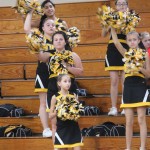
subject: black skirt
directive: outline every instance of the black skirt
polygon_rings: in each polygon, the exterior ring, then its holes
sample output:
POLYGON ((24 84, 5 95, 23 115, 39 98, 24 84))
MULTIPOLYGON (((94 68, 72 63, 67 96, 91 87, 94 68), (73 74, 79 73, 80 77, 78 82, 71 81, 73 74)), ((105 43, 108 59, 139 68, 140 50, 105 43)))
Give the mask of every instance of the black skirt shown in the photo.
POLYGON ((55 141, 54 148, 70 148, 79 146, 83 146, 82 138, 80 129, 78 123, 78 122, 71 120, 69 120, 63 121, 57 118, 57 129, 55 135, 55 141))
POLYGON ((129 76, 131 77, 126 77, 124 83, 124 88, 122 101, 121 108, 140 107, 143 106, 150 106, 150 102, 149 91, 146 86, 146 80, 144 78, 137 76, 129 76))

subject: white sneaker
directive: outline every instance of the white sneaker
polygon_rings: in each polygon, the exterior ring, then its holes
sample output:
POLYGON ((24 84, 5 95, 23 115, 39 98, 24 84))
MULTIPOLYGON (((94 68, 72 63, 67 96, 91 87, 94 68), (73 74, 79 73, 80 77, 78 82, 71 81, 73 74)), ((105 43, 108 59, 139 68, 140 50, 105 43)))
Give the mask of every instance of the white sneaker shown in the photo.
POLYGON ((121 112, 121 115, 125 115, 125 113, 124 108, 121 112))
POLYGON ((118 112, 117 113, 117 108, 116 107, 113 107, 109 109, 111 110, 108 112, 109 117, 110 116, 116 116, 118 112))
POLYGON ((47 128, 43 130, 43 137, 52 137, 52 130, 51 132, 50 128, 47 128))

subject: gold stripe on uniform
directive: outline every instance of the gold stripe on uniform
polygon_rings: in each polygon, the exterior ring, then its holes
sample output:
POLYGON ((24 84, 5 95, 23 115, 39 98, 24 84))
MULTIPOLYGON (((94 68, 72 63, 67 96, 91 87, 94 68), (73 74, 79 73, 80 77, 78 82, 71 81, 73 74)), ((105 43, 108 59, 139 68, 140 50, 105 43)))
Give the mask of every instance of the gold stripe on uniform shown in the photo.
MULTIPOLYGON (((52 74, 48 77, 51 78, 59 76, 56 74, 52 74)), ((72 78, 73 78, 75 77, 71 74, 67 74, 72 78)))
POLYGON ((54 145, 54 148, 70 148, 80 146, 84 146, 84 144, 82 143, 75 143, 77 144, 72 144, 60 145, 54 145))
POLYGON ((134 76, 138 76, 144 78, 144 75, 139 73, 140 74, 133 75, 129 74, 125 74, 125 78, 128 77, 134 76))
POLYGON ((124 66, 112 66, 108 67, 105 67, 105 71, 115 71, 122 70, 120 71, 124 70, 124 66))
POLYGON ((36 93, 45 92, 47 92, 48 89, 44 88, 43 89, 41 88, 37 88, 33 91, 36 93))
POLYGON ((121 104, 120 108, 132 108, 137 107, 150 106, 150 102, 138 102, 140 103, 127 104, 121 104))
MULTIPOLYGON (((120 39, 119 40, 120 43, 125 43, 126 44, 127 43, 126 40, 120 39)), ((109 44, 114 43, 113 40, 109 40, 109 44)))

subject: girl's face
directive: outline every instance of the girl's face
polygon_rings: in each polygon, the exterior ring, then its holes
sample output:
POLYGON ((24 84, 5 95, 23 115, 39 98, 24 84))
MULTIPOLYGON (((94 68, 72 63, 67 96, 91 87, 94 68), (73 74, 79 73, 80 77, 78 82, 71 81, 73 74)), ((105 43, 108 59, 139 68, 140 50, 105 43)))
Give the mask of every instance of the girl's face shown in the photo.
POLYGON ((54 16, 55 13, 55 9, 53 5, 49 2, 47 3, 46 3, 43 9, 45 15, 48 17, 54 16))
POLYGON ((55 30, 55 24, 53 20, 47 19, 49 20, 46 20, 42 28, 45 34, 50 35, 54 34, 55 30))
POLYGON ((59 87, 60 85, 61 91, 62 89, 68 91, 70 88, 71 84, 71 80, 69 76, 70 75, 64 75, 61 80, 62 81, 58 82, 59 87))
POLYGON ((130 48, 138 48, 138 45, 140 41, 136 34, 129 34, 131 35, 127 35, 127 43, 130 48))
POLYGON ((128 6, 127 1, 125 0, 118 0, 116 4, 116 8, 118 11, 125 12, 127 10, 128 6))
POLYGON ((65 47, 66 43, 64 38, 62 34, 56 34, 55 36, 54 34, 53 40, 53 44, 55 48, 55 49, 60 51, 65 49, 65 47))
POLYGON ((142 42, 145 48, 146 49, 150 48, 150 36, 148 36, 144 38, 143 37, 142 42))

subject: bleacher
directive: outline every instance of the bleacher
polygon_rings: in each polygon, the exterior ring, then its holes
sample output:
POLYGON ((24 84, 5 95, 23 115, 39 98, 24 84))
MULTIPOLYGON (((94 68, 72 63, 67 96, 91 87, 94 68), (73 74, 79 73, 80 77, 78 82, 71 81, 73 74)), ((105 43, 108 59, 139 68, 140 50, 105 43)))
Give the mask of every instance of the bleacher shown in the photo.
MULTIPOLYGON (((21 16, 14 12, 16 11, 9 7, 1 7, 0 10, 0 86, 1 92, 0 104, 10 103, 19 107, 23 107, 27 115, 19 118, 11 117, 13 118, 6 117, 4 118, 0 117, 0 126, 4 126, 10 124, 22 124, 32 129, 34 136, 25 138, 0 138, 0 150, 28 150, 26 149, 35 150, 53 150, 52 138, 44 138, 41 136, 42 130, 42 125, 38 116, 39 102, 38 96, 34 91, 34 80, 37 63, 37 59, 35 55, 31 55, 28 50, 25 38, 25 34, 23 28, 23 24, 21 16)), ((87 89, 89 96, 85 97, 80 97, 80 100, 84 100, 87 105, 98 106, 103 113, 102 115, 98 116, 81 117, 79 120, 79 124, 81 129, 109 121, 119 124, 125 124, 125 117, 120 115, 114 117, 106 115, 111 106, 110 93, 110 83, 109 72, 104 72, 104 61, 107 44, 109 37, 103 38, 101 36, 101 29, 100 24, 96 16, 96 10, 104 4, 114 7, 114 0, 105 0, 107 1, 102 1, 82 3, 56 4, 56 16, 61 18, 67 22, 68 26, 77 26, 81 31, 81 41, 78 47, 73 49, 82 59, 84 70, 84 75, 76 79, 81 88, 87 89)), ((84 145, 81 150, 121 150, 125 149, 125 137, 88 137, 84 138, 84 145)), ((150 32, 150 4, 149 0, 129 0, 129 7, 139 12, 142 20, 137 28, 138 32, 146 31, 150 32)), ((133 150, 139 149, 140 140, 139 133, 139 128, 136 114, 134 120, 134 132, 137 136, 134 136, 132 144, 133 150)), ((117 106, 120 113, 121 111, 119 107, 121 100, 121 85, 119 85, 119 91, 118 102, 117 106)), ((150 132, 150 119, 148 115, 147 118, 148 132, 150 132)), ((148 136, 147 143, 147 150, 150 149, 150 139, 148 136)))

